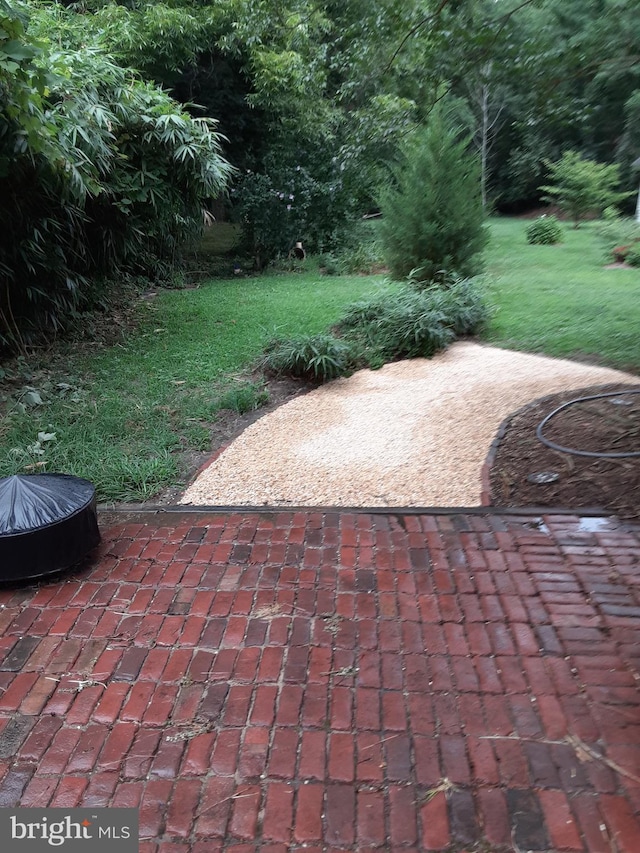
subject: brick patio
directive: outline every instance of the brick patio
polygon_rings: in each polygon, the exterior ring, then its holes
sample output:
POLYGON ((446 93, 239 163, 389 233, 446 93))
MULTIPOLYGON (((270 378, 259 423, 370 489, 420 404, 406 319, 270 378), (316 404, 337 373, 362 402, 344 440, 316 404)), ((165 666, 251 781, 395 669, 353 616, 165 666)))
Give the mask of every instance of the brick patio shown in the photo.
POLYGON ((152 513, 109 523, 96 559, 79 573, 39 587, 0 591, 0 806, 140 806, 141 853, 333 851, 587 851, 591 853, 637 853, 640 849, 640 577, 638 528, 564 515, 422 514, 417 512, 279 511, 152 513))

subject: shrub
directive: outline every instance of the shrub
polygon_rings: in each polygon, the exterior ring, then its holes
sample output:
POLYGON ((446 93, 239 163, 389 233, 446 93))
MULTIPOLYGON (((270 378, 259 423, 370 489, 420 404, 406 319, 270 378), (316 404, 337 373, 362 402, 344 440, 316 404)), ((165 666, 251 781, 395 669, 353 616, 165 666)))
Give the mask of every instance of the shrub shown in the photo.
POLYGON ((457 337, 477 332, 486 320, 487 310, 481 290, 473 280, 458 280, 449 287, 416 288, 407 282, 399 292, 383 291, 370 298, 349 305, 335 329, 339 337, 329 334, 310 335, 274 340, 266 347, 262 367, 273 374, 292 376, 318 382, 323 382, 348 373, 356 367, 377 368, 388 362, 417 357, 429 357, 444 348, 457 337))
POLYGON ((456 337, 476 334, 482 329, 488 318, 488 311, 482 290, 476 281, 468 279, 461 279, 445 289, 439 288, 428 293, 435 308, 444 314, 448 327, 452 329, 456 337))
POLYGON ((359 273, 372 274, 383 262, 380 246, 375 243, 369 242, 363 242, 352 248, 345 250, 340 256, 342 266, 346 274, 354 274, 359 273))
POLYGON ((626 262, 629 250, 636 244, 640 242, 640 225, 631 217, 617 217, 598 222, 596 233, 603 246, 607 262, 612 259, 617 262, 626 262))
POLYGON ((549 216, 543 215, 529 224, 526 229, 526 236, 529 244, 557 244, 562 238, 562 229, 557 219, 553 216, 549 216))
POLYGON ((629 249, 626 255, 626 263, 634 267, 640 267, 640 243, 637 243, 629 249))
POLYGON ((344 270, 341 259, 332 253, 327 253, 319 256, 319 264, 320 268, 324 273, 325 275, 330 276, 343 275, 344 270))
MULTIPOLYGON (((256 270, 261 271, 278 258, 286 258, 297 241, 302 241, 307 252, 331 251, 342 246, 351 227, 352 215, 343 202, 339 178, 327 172, 327 164, 320 161, 307 166, 298 164, 290 152, 283 151, 281 157, 270 156, 258 171, 247 170, 238 177, 230 194, 232 204, 231 215, 241 227, 245 246, 253 258, 256 270)), ((330 164, 335 171, 336 164, 330 164)))
POLYGON ((277 375, 286 375, 317 382, 325 382, 347 373, 352 365, 351 348, 348 343, 324 332, 323 334, 298 336, 288 339, 276 339, 266 346, 263 367, 268 371, 277 375))
POLYGON ((616 164, 607 165, 583 158, 577 151, 566 151, 558 162, 544 161, 553 183, 538 188, 546 193, 545 200, 556 204, 571 217, 576 228, 584 217, 594 211, 599 213, 607 207, 611 207, 629 197, 631 193, 615 191, 620 181, 619 168, 616 164))
POLYGON ((602 211, 602 220, 605 222, 619 222, 621 218, 619 210, 613 205, 605 207, 602 211))
POLYGON ((394 278, 404 280, 412 271, 415 278, 429 282, 443 272, 467 276, 479 271, 479 255, 488 241, 480 193, 480 172, 477 159, 468 152, 466 141, 458 137, 439 114, 432 114, 427 127, 416 133, 405 148, 403 161, 395 171, 394 180, 381 194, 380 207, 383 215, 379 228, 385 259, 394 278))
POLYGON ((384 264, 384 252, 379 236, 379 221, 375 219, 370 219, 365 221, 361 221, 354 225, 346 237, 344 244, 339 254, 341 265, 344 272, 348 274, 361 273, 370 274, 384 264))
POLYGON ((487 314, 482 294, 474 282, 461 279, 449 288, 435 288, 419 290, 407 285, 399 294, 381 293, 374 298, 349 305, 337 328, 349 339, 354 341, 366 363, 375 367, 389 361, 415 357, 427 357, 444 348, 457 336, 475 333, 485 321, 487 314))
POLYGON ((446 316, 439 308, 434 306, 419 293, 409 291, 385 306, 373 322, 370 321, 364 330, 373 352, 387 361, 418 357, 428 357, 447 346, 455 337, 455 333, 446 324, 446 316))

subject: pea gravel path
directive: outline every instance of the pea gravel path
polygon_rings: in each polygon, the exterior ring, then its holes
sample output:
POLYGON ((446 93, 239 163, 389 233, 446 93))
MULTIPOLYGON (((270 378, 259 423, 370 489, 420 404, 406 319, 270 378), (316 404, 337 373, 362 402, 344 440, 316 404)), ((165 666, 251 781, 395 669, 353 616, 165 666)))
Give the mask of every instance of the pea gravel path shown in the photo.
POLYGON ((561 391, 620 382, 640 384, 640 378, 620 371, 460 341, 432 359, 417 359, 390 364, 377 371, 363 370, 346 379, 340 379, 289 402, 250 426, 198 476, 182 497, 182 504, 230 506, 443 506, 475 506, 481 504, 481 469, 502 419, 532 400, 561 391))

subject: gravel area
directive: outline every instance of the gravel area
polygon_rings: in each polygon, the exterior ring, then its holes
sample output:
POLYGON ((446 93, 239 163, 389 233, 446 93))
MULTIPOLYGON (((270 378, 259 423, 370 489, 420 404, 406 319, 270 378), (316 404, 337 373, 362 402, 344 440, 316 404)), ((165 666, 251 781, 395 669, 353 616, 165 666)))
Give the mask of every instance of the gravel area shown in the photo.
POLYGON ((417 359, 390 364, 377 371, 363 370, 346 379, 340 379, 289 402, 251 425, 199 475, 182 497, 181 504, 237 506, 442 506, 479 506, 481 499, 480 471, 502 419, 537 397, 561 391, 617 382, 640 383, 640 378, 620 371, 460 341, 432 359, 417 359))

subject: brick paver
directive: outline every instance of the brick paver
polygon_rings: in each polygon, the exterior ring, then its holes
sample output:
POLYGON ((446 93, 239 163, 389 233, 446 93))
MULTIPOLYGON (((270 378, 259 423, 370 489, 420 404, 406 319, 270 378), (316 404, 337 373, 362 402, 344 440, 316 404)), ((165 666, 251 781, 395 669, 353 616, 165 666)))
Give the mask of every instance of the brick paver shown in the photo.
POLYGON ((333 851, 562 851, 568 853, 636 853, 640 848, 640 571, 640 540, 634 527, 551 514, 543 517, 463 513, 456 515, 375 512, 259 511, 147 515, 109 527, 96 559, 80 573, 38 587, 0 591, 0 806, 139 806, 142 853, 333 851))

